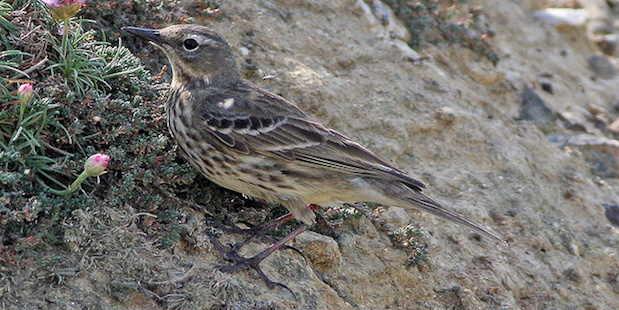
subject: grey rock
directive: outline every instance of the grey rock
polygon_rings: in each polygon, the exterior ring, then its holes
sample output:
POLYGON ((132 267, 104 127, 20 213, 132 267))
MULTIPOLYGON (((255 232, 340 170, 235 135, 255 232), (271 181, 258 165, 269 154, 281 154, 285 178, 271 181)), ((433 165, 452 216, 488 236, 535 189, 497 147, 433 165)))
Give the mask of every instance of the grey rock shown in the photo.
POLYGON ((619 176, 619 141, 589 134, 580 134, 569 139, 566 146, 577 149, 583 154, 585 159, 590 165, 590 171, 595 174, 601 177, 616 178, 619 176))
POLYGON ((617 73, 617 67, 615 63, 608 57, 604 55, 596 55, 589 56, 588 62, 590 69, 594 72, 595 77, 603 79, 611 79, 615 77, 617 73))
POLYGON ((519 118, 522 120, 531 121, 537 123, 550 123, 557 119, 558 117, 557 113, 551 109, 535 91, 528 86, 522 94, 522 103, 521 110, 519 118))
POLYGON ((605 209, 605 214, 607 218, 612 225, 616 227, 619 227, 619 205, 615 204, 602 204, 605 209))

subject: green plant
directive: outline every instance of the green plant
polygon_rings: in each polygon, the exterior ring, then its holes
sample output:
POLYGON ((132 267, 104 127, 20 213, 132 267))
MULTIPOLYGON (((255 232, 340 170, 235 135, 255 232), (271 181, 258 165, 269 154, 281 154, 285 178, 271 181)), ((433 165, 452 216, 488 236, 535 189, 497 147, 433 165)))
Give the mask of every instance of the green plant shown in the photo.
POLYGON ((0 1, 0 28, 8 32, 12 32, 17 30, 17 27, 8 21, 7 18, 9 17, 8 12, 12 11, 13 9, 11 5, 12 4, 7 3, 4 1, 0 1))
POLYGON ((52 64, 46 68, 52 71, 53 74, 59 71, 69 87, 80 97, 84 96, 88 89, 100 90, 101 85, 109 86, 101 75, 102 69, 105 65, 105 61, 94 52, 92 47, 98 43, 92 41, 92 31, 85 32, 81 25, 77 25, 70 30, 65 29, 61 40, 54 37, 52 41, 52 46, 55 52, 51 60, 52 64), (71 34, 71 38, 69 40, 69 34, 71 34))
MULTIPOLYGON (((0 112, 0 164, 2 172, 0 179, 4 184, 32 178, 45 187, 54 184, 66 187, 57 177, 65 175, 60 168, 63 159, 56 156, 61 153, 66 158, 73 155, 51 145, 50 141, 64 141, 65 146, 74 144, 84 153, 80 144, 83 139, 74 140, 73 136, 64 124, 66 120, 62 107, 64 99, 51 97, 35 98, 28 103, 15 104, 16 100, 14 84, 25 82, 38 82, 27 80, 16 80, 20 76, 30 77, 23 68, 25 56, 32 56, 15 48, 0 52, 0 98, 4 107, 0 112)), ((94 41, 94 31, 84 31, 81 20, 74 22, 67 16, 60 24, 64 25, 61 37, 51 36, 52 52, 48 54, 50 64, 44 71, 50 72, 53 78, 58 72, 67 87, 62 88, 55 84, 51 92, 71 90, 80 97, 92 92, 98 97, 105 94, 104 90, 110 90, 124 80, 124 85, 134 85, 131 81, 135 75, 145 76, 143 68, 138 59, 122 46, 111 46, 106 42, 94 41)), ((0 2, 0 41, 8 42, 7 36, 19 30, 8 20, 11 6, 4 2, 0 2)), ((43 16, 39 23, 52 18, 43 16)), ((33 3, 43 8, 38 1, 33 3)), ((40 81, 45 85, 50 85, 44 81, 40 81)), ((18 44, 17 48, 24 47, 18 44)))
MULTIPOLYGON (((102 78, 110 83, 106 85, 114 85, 118 86, 123 85, 128 85, 128 87, 136 87, 135 83, 131 83, 131 77, 137 77, 145 75, 144 67, 136 56, 132 54, 130 50, 123 46, 122 39, 119 39, 118 46, 105 45, 101 44, 94 47, 94 52, 105 61, 105 65, 102 69, 102 78)), ((135 93, 139 91, 136 89, 131 89, 130 92, 135 93)), ((114 91, 114 87, 109 87, 114 91)))
POLYGON ((393 234, 394 243, 398 246, 409 250, 410 252, 405 262, 407 268, 413 267, 419 264, 425 257, 429 252, 427 242, 424 241, 424 237, 420 230, 411 225, 406 225, 408 226, 401 227, 394 231, 393 234))
POLYGON ((70 140, 71 138, 66 128, 56 119, 60 112, 57 104, 51 104, 49 98, 34 100, 24 108, 23 115, 18 107, 3 110, 0 114, 0 149, 3 153, 0 160, 5 166, 6 171, 22 171, 27 175, 34 174, 43 176, 48 181, 57 182, 49 173, 56 172, 53 166, 57 164, 56 160, 45 156, 49 144, 44 137, 51 135, 64 134, 70 140))
POLYGON ((85 31, 80 23, 71 29, 71 39, 68 39, 68 35, 63 35, 62 40, 54 39, 52 45, 56 55, 52 60, 52 64, 46 69, 51 70, 53 75, 57 70, 65 80, 67 84, 78 96, 83 97, 87 91, 92 90, 102 93, 106 90, 112 90, 110 79, 126 78, 143 70, 137 59, 124 47, 120 41, 118 46, 110 46, 108 42, 94 40, 94 31, 85 31))
POLYGON ((91 21, 73 17, 81 7, 84 0, 61 1, 45 0, 50 15, 57 21, 61 38, 53 36, 51 41, 54 52, 51 61, 51 65, 46 68, 54 74, 58 71, 65 80, 67 85, 80 97, 84 96, 87 91, 93 90, 99 93, 103 93, 102 87, 110 91, 112 87, 108 80, 123 76, 129 76, 142 69, 139 63, 128 50, 121 46, 122 42, 116 47, 109 47, 109 42, 94 40, 95 34, 93 30, 85 31, 82 23, 91 21))
MULTIPOLYGON (((7 50, 0 52, 0 73, 5 76, 11 72, 14 74, 22 75, 27 77, 28 74, 19 69, 20 64, 23 56, 27 56, 30 54, 17 50, 7 50)), ((8 79, 0 75, 0 99, 4 102, 10 102, 16 100, 15 96, 11 95, 9 90, 6 84, 13 83, 12 79, 8 79)))

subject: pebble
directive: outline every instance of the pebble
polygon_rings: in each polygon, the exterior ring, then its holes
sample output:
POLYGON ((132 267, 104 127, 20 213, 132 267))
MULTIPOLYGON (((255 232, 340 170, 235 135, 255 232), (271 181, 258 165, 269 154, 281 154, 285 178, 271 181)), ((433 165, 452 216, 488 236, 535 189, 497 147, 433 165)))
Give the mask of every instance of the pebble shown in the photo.
POLYGON ((615 178, 619 177, 619 141, 589 134, 581 134, 569 138, 566 144, 567 147, 578 149, 583 154, 585 159, 590 165, 590 171, 594 174, 604 178, 615 178))
POLYGON ((619 46, 619 34, 609 34, 594 38, 593 40, 596 44, 602 53, 609 56, 614 56, 617 52, 617 46, 619 46))
POLYGON ((619 118, 616 118, 607 128, 607 129, 615 134, 619 134, 619 118))
POLYGON ((456 114, 454 110, 452 108, 448 107, 444 107, 437 109, 437 110, 434 115, 435 119, 439 121, 444 125, 450 125, 454 123, 456 119, 456 114))
POLYGON ((552 144, 561 148, 566 144, 567 140, 567 139, 565 136, 561 135, 551 135, 547 137, 548 139, 552 144))
POLYGON ((557 113, 550 108, 543 100, 534 90, 527 86, 525 90, 522 94, 522 103, 521 110, 519 118, 522 120, 530 121, 538 123, 550 123, 557 119, 558 117, 557 113))
POLYGON ((609 57, 605 55, 596 54, 589 57, 588 60, 589 67, 597 78, 606 79, 611 79, 616 76, 617 72, 617 66, 615 62, 609 57))
POLYGON ((542 10, 536 11, 532 13, 533 17, 540 19, 554 26, 580 26, 584 25, 587 19, 587 10, 585 9, 554 8, 550 8, 542 10))
POLYGON ((546 93, 554 94, 553 88, 552 87, 552 83, 547 81, 540 81, 539 83, 542 90, 548 92, 546 93))
POLYGON ((333 238, 310 231, 306 231, 295 238, 294 245, 302 251, 315 269, 322 272, 334 269, 340 266, 341 262, 341 255, 338 244, 333 238))
POLYGON ((605 214, 607 218, 612 225, 616 227, 619 227, 619 205, 615 204, 602 204, 602 205, 605 209, 605 214))

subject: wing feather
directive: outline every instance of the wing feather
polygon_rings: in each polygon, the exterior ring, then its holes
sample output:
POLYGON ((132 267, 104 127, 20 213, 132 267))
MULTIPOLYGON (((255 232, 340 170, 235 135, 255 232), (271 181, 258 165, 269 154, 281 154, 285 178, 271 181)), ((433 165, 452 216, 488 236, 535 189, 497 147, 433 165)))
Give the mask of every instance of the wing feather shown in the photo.
MULTIPOLYGON (((293 161, 297 164, 348 174, 354 174, 362 176, 387 178, 399 181, 416 190, 426 187, 422 183, 408 176, 388 163, 380 159, 373 153, 345 136, 318 123, 310 120, 306 114, 280 97, 251 87, 246 94, 236 94, 233 107, 228 109, 207 110, 199 115, 198 124, 203 124, 202 128, 212 134, 226 146, 244 154, 253 153, 293 161)), ((229 100, 223 97, 220 99, 209 98, 208 101, 229 100)))

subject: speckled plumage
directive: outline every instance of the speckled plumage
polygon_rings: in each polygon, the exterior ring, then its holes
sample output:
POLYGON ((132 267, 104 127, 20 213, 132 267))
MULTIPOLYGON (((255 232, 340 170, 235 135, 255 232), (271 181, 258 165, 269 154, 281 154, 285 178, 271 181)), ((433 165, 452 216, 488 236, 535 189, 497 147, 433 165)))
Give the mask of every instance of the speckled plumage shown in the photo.
POLYGON ((219 36, 205 27, 194 25, 177 25, 158 30, 125 28, 130 32, 149 39, 166 53, 173 69, 173 79, 166 108, 168 123, 172 135, 188 160, 206 177, 219 185, 251 196, 282 203, 300 221, 308 225, 313 224, 315 216, 306 204, 329 205, 342 202, 364 201, 424 210, 451 221, 474 229, 496 240, 501 239, 478 225, 449 210, 421 193, 423 184, 402 172, 347 137, 312 120, 304 112, 281 97, 251 85, 243 80, 236 66, 230 46, 219 36))

